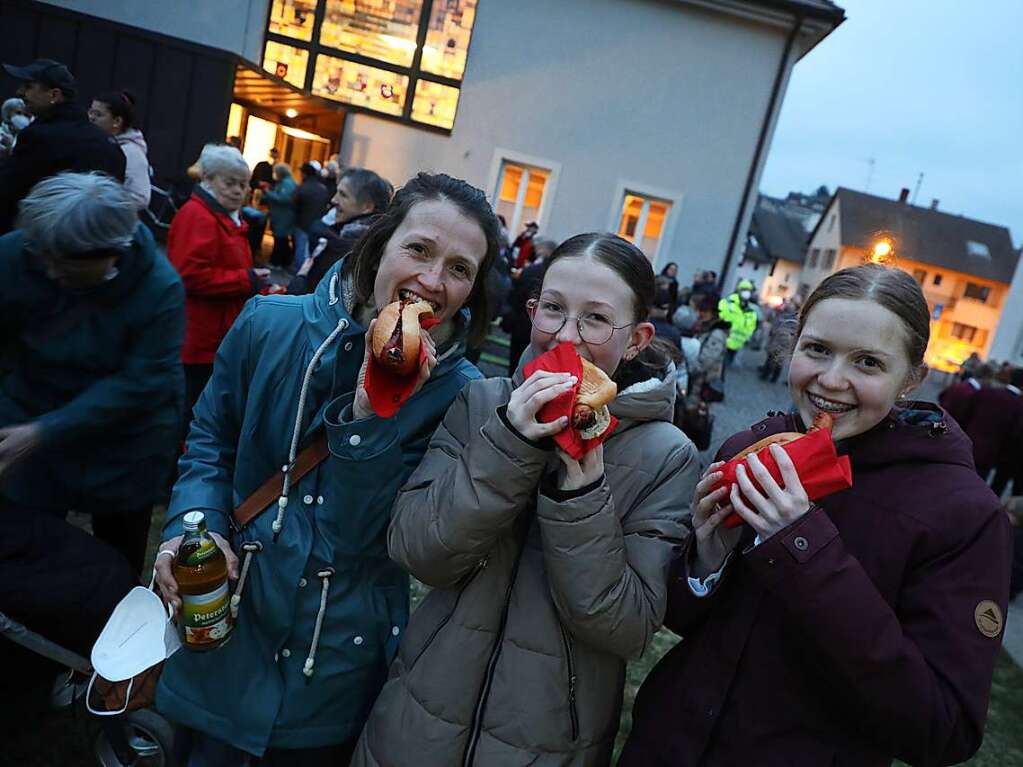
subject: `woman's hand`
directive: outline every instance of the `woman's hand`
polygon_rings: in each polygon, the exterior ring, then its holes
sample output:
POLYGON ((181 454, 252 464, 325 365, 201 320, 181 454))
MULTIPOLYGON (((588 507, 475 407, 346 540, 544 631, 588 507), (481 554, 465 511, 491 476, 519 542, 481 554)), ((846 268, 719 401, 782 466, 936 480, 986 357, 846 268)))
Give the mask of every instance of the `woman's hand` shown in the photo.
MULTIPOLYGON (((356 421, 375 415, 365 388, 365 381, 366 371, 372 351, 372 335, 377 320, 373 319, 369 324, 365 339, 364 359, 358 375, 353 406, 353 416, 356 421)), ((429 379, 437 363, 436 345, 428 331, 421 329, 420 334, 421 347, 425 352, 425 359, 420 367, 415 385, 410 397, 419 392, 429 379)))
POLYGON ((811 505, 790 457, 778 444, 772 444, 769 449, 781 473, 783 485, 779 485, 754 453, 746 458, 752 474, 765 492, 758 492, 744 466, 740 465, 736 470, 737 482, 732 488, 730 501, 735 510, 757 533, 762 541, 789 526, 807 513, 811 505))
POLYGON ((556 451, 561 463, 558 473, 558 488, 563 491, 573 491, 596 482, 604 475, 603 450, 603 444, 599 444, 581 457, 581 461, 577 461, 560 449, 556 451))
MULTIPOLYGON (((160 544, 154 566, 155 579, 165 602, 173 606, 175 616, 179 615, 182 602, 178 590, 178 585, 173 575, 172 566, 173 560, 184 537, 179 535, 160 544)), ((228 542, 216 532, 209 532, 210 536, 225 555, 229 579, 235 581, 238 577, 238 559, 228 542)))
POLYGON ((574 387, 578 379, 568 374, 537 370, 516 389, 512 392, 507 409, 508 420, 518 433, 527 440, 535 442, 561 432, 568 424, 568 417, 562 417, 549 423, 541 423, 537 421, 536 416, 543 406, 574 387))
POLYGON ((730 552, 736 547, 741 536, 741 528, 727 529, 720 524, 734 511, 731 504, 720 505, 727 495, 727 488, 722 487, 711 492, 711 488, 724 476, 717 470, 725 463, 720 461, 711 464, 704 476, 696 486, 691 506, 693 527, 696 540, 696 557, 690 572, 693 576, 702 579, 719 570, 730 552))

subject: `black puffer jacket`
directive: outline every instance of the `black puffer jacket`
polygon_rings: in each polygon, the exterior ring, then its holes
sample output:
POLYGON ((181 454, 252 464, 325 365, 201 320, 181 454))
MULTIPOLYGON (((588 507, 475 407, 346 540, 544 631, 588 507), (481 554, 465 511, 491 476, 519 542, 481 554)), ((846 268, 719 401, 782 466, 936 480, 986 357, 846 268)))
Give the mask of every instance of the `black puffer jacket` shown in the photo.
POLYGON ((90 123, 83 107, 70 103, 54 105, 50 113, 38 118, 21 132, 14 150, 8 158, 0 163, 0 235, 12 230, 18 204, 38 181, 64 171, 82 172, 101 171, 123 182, 125 177, 126 157, 114 137, 90 123))
POLYGON ((338 261, 352 251, 358 241, 372 223, 377 214, 367 214, 352 219, 342 225, 328 226, 317 220, 309 229, 309 248, 311 254, 317 248, 319 239, 324 237, 328 242, 326 249, 315 260, 308 274, 295 276, 288 286, 288 294, 300 295, 314 292, 322 277, 338 261))

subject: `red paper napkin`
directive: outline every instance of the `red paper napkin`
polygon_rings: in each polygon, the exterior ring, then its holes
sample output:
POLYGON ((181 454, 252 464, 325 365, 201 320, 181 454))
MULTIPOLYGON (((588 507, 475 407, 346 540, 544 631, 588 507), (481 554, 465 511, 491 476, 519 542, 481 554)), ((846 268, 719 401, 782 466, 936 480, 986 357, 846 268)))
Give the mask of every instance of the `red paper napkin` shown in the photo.
MULTIPOLYGON (((364 387, 374 412, 380 417, 387 418, 393 416, 410 397, 415 387, 421 367, 426 359, 425 345, 420 344, 418 365, 411 374, 402 376, 380 364, 370 350, 364 383, 364 387)), ((422 330, 428 330, 441 322, 437 318, 425 318, 420 323, 422 330)))
POLYGON ((569 426, 554 436, 554 440, 563 451, 577 461, 584 455, 608 438, 619 423, 612 415, 610 425, 599 437, 587 440, 582 438, 578 431, 570 425, 577 391, 582 378, 582 362, 573 345, 568 342, 563 342, 553 349, 530 361, 523 370, 526 378, 538 370, 560 373, 568 373, 576 377, 577 382, 574 387, 545 405, 538 413, 538 421, 545 423, 549 423, 563 416, 569 418, 569 426))
MULTIPOLYGON (((781 447, 791 458, 808 497, 812 501, 852 486, 852 471, 848 457, 837 455, 830 431, 822 429, 809 433, 781 447)), ((730 460, 717 470, 724 475, 712 490, 725 486, 729 488, 737 482, 736 469, 741 464, 745 465, 748 477, 757 489, 762 491, 762 487, 753 475, 744 457, 730 460)), ((782 485, 781 474, 769 447, 757 451, 756 455, 777 482, 782 485)), ((744 524, 744 520, 736 513, 732 513, 722 522, 726 528, 734 528, 744 524)))

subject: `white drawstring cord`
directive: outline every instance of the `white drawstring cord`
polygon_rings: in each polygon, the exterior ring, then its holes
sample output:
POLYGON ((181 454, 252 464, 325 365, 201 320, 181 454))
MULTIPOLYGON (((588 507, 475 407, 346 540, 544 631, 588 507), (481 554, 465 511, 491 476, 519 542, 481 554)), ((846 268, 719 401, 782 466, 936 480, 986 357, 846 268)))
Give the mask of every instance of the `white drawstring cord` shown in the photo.
POLYGON ((316 575, 322 579, 322 585, 320 605, 316 619, 313 637, 309 654, 304 664, 303 672, 307 679, 311 678, 314 672, 315 658, 327 604, 327 599, 330 583, 330 579, 335 573, 334 569, 329 567, 318 572, 316 575))
POLYGON ((273 540, 275 543, 282 528, 291 482, 291 474, 296 458, 308 389, 313 373, 319 361, 331 343, 345 330, 349 327, 348 319, 341 319, 336 327, 315 352, 306 370, 302 385, 289 453, 288 464, 281 468, 285 475, 281 495, 278 500, 278 513, 272 525, 273 540))
POLYGON ((241 545, 241 549, 245 552, 242 568, 237 588, 230 601, 230 608, 232 619, 237 619, 239 606, 246 581, 253 553, 261 552, 263 548, 262 543, 256 541, 254 542, 246 542, 241 545))

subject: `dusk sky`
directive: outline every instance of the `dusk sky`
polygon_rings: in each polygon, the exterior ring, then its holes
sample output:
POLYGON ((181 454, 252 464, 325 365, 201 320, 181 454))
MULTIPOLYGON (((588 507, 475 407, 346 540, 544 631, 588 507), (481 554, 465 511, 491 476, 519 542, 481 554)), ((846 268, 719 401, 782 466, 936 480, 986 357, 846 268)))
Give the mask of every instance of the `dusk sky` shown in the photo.
POLYGON ((901 187, 915 188, 920 172, 925 174, 915 204, 927 206, 937 197, 941 210, 1007 226, 1017 247, 1023 242, 1023 0, 964 2, 957 0, 837 0, 846 11, 847 21, 795 66, 761 183, 761 191, 777 197, 795 190, 809 192, 824 183, 832 191, 839 185, 895 199, 901 187), (869 158, 875 159, 868 189, 869 158))

